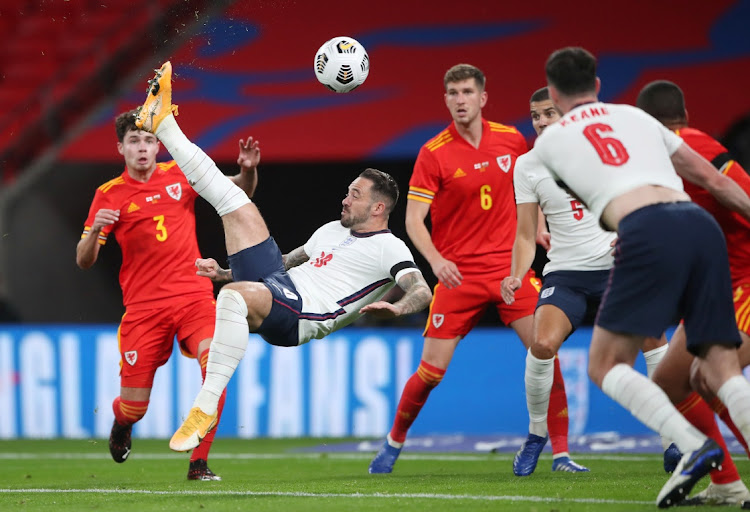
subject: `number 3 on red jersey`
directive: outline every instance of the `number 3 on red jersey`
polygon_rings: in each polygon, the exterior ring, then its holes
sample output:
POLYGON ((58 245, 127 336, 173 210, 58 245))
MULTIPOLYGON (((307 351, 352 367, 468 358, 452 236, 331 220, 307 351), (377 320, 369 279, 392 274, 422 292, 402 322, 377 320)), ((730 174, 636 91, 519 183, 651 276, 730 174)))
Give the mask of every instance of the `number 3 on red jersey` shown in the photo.
POLYGON ((604 164, 615 166, 620 166, 626 163, 629 159, 629 154, 621 141, 613 137, 602 136, 613 132, 611 126, 601 123, 597 123, 586 126, 583 131, 583 134, 593 146, 604 164))

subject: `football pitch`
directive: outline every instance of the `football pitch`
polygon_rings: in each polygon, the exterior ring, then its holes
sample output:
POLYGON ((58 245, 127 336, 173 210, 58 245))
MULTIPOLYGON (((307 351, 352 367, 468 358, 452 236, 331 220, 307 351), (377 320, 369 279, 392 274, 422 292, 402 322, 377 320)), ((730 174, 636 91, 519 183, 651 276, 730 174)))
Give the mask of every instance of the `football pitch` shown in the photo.
MULTIPOLYGON (((512 454, 403 453, 392 475, 368 475, 367 469, 372 453, 314 453, 303 449, 346 441, 341 439, 268 439, 246 440, 220 438, 215 441, 209 466, 224 479, 219 482, 199 482, 186 480, 189 455, 170 452, 166 440, 134 439, 132 456, 123 464, 116 464, 110 458, 106 440, 26 440, 0 441, 0 510, 98 511, 218 511, 241 510, 266 511, 457 511, 588 511, 595 512, 656 510, 655 497, 667 479, 659 454, 574 454, 575 460, 591 468, 591 473, 570 474, 550 472, 551 456, 543 453, 535 474, 521 479, 511 474, 512 454)), ((750 460, 737 454, 734 458, 741 474, 750 469, 750 460)), ((698 483, 694 492, 701 490, 709 483, 707 478, 698 483)), ((716 507, 690 507, 693 511, 712 510, 716 507)))

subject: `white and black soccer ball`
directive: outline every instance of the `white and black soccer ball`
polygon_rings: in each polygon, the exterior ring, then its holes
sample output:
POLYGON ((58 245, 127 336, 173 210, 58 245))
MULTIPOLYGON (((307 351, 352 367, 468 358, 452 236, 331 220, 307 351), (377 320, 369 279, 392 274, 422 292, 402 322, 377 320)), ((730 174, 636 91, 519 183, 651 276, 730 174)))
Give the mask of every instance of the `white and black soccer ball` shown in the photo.
POLYGON ((364 47, 352 37, 340 36, 331 39, 322 45, 315 56, 314 65, 315 75, 320 82, 333 91, 340 93, 350 92, 363 84, 369 73, 369 57, 364 47))

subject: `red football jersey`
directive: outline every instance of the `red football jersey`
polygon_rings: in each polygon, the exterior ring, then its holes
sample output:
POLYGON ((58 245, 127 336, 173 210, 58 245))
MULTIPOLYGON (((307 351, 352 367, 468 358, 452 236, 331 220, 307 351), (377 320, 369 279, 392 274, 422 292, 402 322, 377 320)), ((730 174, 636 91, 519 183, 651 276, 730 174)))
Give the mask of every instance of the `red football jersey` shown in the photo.
MULTIPOLYGON (((683 179, 686 192, 690 195, 691 199, 711 213, 720 225, 725 235, 729 255, 730 269, 733 282, 750 276, 750 223, 740 215, 724 207, 706 190, 683 179)), ((726 148, 717 141, 705 133, 691 128, 685 128, 676 132, 690 147, 710 161, 724 174, 740 185, 746 193, 750 196, 750 178, 742 167, 731 158, 726 148)))
POLYGON ((110 233, 114 234, 122 252, 122 264, 119 277, 125 307, 140 305, 169 298, 208 294, 213 296, 213 286, 209 279, 196 275, 195 261, 200 255, 196 238, 195 205, 196 194, 174 161, 159 164, 147 183, 138 182, 129 176, 127 170, 120 176, 104 184, 97 189, 85 225, 82 238, 88 235, 97 211, 103 208, 121 211, 119 221, 102 229, 99 235, 99 243, 104 246, 110 233))
POLYGON ((410 182, 408 198, 430 204, 432 242, 441 254, 458 265, 462 273, 477 273, 509 266, 516 229, 516 208, 513 185, 513 171, 516 158, 528 150, 525 138, 513 127, 482 119, 483 132, 479 148, 475 148, 459 135, 453 123, 423 146, 419 153, 410 182))

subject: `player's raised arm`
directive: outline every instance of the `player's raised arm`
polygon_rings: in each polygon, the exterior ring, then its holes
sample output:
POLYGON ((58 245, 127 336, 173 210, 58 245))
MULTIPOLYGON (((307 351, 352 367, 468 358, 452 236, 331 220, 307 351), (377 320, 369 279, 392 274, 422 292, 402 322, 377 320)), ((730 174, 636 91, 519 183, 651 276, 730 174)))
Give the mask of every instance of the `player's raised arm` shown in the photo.
POLYGON ((718 172, 713 165, 686 144, 682 144, 671 156, 672 162, 678 174, 683 178, 706 189, 724 206, 742 215, 745 219, 750 220, 750 199, 743 189, 733 180, 718 172))
POLYGON ((252 198, 258 183, 257 167, 260 161, 261 152, 259 142, 250 136, 246 139, 240 139, 238 143, 239 147, 239 154, 237 162, 240 167, 240 173, 229 178, 246 193, 248 197, 252 198))

